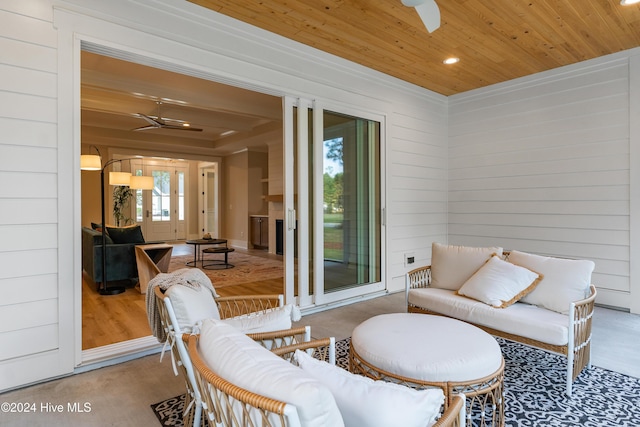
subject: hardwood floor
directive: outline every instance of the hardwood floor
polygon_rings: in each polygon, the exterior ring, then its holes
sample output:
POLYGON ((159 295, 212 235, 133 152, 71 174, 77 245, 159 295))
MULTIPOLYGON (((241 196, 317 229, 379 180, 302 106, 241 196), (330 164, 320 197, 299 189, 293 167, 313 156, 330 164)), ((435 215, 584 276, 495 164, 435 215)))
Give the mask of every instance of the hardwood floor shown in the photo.
MULTIPOLYGON (((123 294, 105 296, 98 294, 94 284, 87 278, 83 276, 82 309, 82 346, 83 350, 107 345, 151 335, 151 331, 147 320, 145 296, 134 287, 128 287, 123 294)), ((282 279, 259 280, 234 286, 229 286, 216 290, 222 296, 233 296, 257 294, 280 294, 284 292, 284 284, 282 279)), ((173 255, 183 255, 192 253, 188 245, 175 245, 173 255)), ((268 254, 263 251, 250 251, 245 252, 252 255, 268 257, 277 257, 268 254)))

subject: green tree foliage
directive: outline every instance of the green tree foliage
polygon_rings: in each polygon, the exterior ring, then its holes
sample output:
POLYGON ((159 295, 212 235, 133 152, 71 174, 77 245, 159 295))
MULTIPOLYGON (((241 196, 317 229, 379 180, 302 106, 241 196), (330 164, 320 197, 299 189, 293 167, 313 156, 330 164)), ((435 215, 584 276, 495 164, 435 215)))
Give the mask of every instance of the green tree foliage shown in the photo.
POLYGON ((326 212, 330 213, 337 212, 341 212, 343 209, 342 199, 343 201, 343 173, 336 173, 333 177, 328 173, 324 173, 323 177, 324 193, 324 201, 326 205, 326 212))

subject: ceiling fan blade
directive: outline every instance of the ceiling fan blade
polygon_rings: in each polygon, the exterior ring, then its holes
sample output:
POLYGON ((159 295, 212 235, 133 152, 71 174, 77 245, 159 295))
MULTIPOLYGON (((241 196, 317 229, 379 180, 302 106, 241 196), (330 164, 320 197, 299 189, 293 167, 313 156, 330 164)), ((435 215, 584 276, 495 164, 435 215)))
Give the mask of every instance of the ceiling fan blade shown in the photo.
POLYGON ((161 126, 161 128, 166 129, 180 130, 191 131, 197 131, 199 132, 204 130, 200 128, 194 128, 187 126, 183 126, 169 125, 165 124, 161 126))
POLYGON ((432 32, 439 28, 441 19, 440 16, 440 12, 435 0, 401 0, 403 5, 415 8, 428 31, 432 32))
POLYGON ((146 126, 133 129, 131 130, 136 131, 141 131, 148 130, 157 129, 161 128, 159 126, 151 125, 150 126, 146 126))
POLYGON ((163 125, 164 123, 158 120, 156 120, 148 116, 141 113, 137 113, 136 115, 140 118, 144 119, 146 121, 152 126, 157 128, 163 125))

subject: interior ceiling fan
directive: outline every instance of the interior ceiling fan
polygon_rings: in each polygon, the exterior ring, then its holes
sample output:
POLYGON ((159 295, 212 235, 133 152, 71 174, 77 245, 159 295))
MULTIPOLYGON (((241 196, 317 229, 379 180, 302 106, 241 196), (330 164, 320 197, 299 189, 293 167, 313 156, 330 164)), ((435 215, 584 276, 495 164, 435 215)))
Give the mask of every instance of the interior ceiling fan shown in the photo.
POLYGON ((161 112, 161 108, 162 102, 157 101, 158 109, 158 113, 156 118, 151 117, 141 113, 136 113, 136 116, 143 119, 149 123, 149 125, 133 129, 135 131, 141 131, 155 129, 170 129, 174 130, 195 131, 199 132, 204 130, 200 128, 196 128, 186 125, 174 125, 168 124, 162 119, 161 112))
POLYGON ((440 12, 435 0, 401 0, 403 5, 409 7, 414 7, 418 13, 425 26, 430 33, 439 28, 440 24, 440 12))

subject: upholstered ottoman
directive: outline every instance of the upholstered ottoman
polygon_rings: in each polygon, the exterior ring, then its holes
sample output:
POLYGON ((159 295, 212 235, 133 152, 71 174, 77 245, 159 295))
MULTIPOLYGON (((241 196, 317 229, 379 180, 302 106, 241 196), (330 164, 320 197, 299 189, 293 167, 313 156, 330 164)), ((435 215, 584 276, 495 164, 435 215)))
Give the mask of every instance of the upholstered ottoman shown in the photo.
POLYGON ((448 317, 409 313, 395 313, 372 317, 356 327, 352 334, 349 361, 350 371, 376 379, 381 379, 419 389, 435 387, 443 388, 447 406, 455 394, 464 393, 467 399, 467 426, 472 424, 483 426, 504 426, 503 380, 504 362, 499 345, 493 337, 475 326, 448 317))

